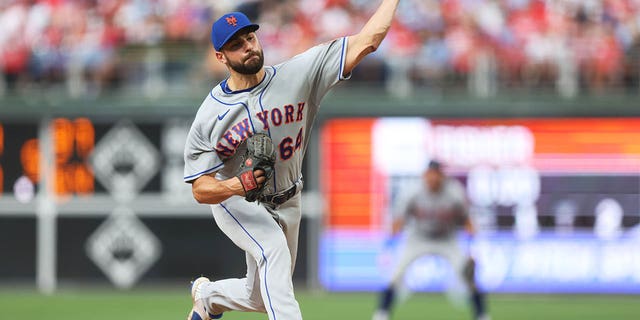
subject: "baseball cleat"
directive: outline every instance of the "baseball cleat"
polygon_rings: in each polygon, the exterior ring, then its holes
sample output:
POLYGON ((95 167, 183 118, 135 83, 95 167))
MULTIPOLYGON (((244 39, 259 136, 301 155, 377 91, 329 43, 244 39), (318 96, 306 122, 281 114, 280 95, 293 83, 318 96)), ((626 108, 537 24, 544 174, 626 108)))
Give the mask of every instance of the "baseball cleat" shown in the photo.
POLYGON ((375 312, 372 318, 372 320, 389 320, 389 314, 387 311, 381 310, 379 310, 375 312))
POLYGON ((200 277, 191 282, 191 293, 193 304, 193 306, 187 317, 187 320, 203 320, 220 319, 222 316, 222 314, 216 315, 211 314, 207 312, 203 301, 200 294, 200 285, 201 285, 210 281, 207 277, 200 277))

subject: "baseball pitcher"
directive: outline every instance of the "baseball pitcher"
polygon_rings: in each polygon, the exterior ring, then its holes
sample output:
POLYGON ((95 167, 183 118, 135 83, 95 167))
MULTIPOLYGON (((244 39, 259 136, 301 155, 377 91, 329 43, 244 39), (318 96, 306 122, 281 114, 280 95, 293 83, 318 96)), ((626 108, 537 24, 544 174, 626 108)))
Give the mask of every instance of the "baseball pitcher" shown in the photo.
POLYGON ((294 294, 292 276, 297 253, 299 225, 301 217, 302 162, 311 128, 321 102, 328 90, 342 80, 348 79, 352 70, 366 55, 376 50, 388 32, 399 0, 384 0, 358 34, 341 38, 316 46, 278 65, 263 66, 263 53, 258 36, 259 25, 251 23, 244 14, 237 12, 225 14, 213 23, 211 37, 217 60, 228 68, 229 77, 216 86, 206 95, 193 121, 186 143, 184 154, 184 181, 192 184, 193 197, 201 204, 210 204, 216 224, 232 241, 246 253, 246 278, 212 281, 202 276, 193 282, 191 292, 194 306, 186 318, 193 320, 221 318, 223 312, 235 310, 267 313, 269 320, 303 319, 294 294))
POLYGON ((473 228, 468 216, 466 199, 464 189, 459 181, 447 177, 443 171, 439 162, 430 161, 423 175, 423 182, 419 187, 407 193, 397 201, 394 211, 394 216, 392 230, 392 236, 396 235, 404 228, 407 234, 406 242, 401 252, 399 261, 392 275, 390 286, 382 291, 378 308, 374 315, 372 320, 388 320, 396 291, 402 283, 404 273, 411 263, 422 256, 432 254, 445 258, 454 269, 459 281, 464 284, 468 290, 474 313, 474 319, 479 320, 489 319, 486 309, 484 295, 479 290, 474 280, 475 266, 474 260, 462 251, 456 237, 456 232, 460 226, 464 225, 469 233, 473 235, 473 228))

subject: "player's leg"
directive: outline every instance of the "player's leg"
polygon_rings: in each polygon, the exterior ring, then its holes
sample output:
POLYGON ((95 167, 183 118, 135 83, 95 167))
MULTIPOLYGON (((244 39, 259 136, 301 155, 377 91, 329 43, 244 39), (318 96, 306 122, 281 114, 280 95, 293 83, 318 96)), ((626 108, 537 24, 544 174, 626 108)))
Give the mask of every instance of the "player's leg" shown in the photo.
POLYGON ((467 257, 465 265, 463 268, 462 274, 465 279, 470 292, 470 300, 472 304, 475 319, 480 320, 488 320, 489 318, 488 311, 486 305, 486 294, 478 287, 475 276, 476 265, 475 260, 471 257, 467 257))
POLYGON ((457 277, 457 280, 465 285, 473 311, 474 319, 489 319, 486 306, 486 301, 484 293, 480 291, 476 283, 475 274, 475 261, 461 249, 459 243, 455 237, 453 237, 445 241, 442 241, 436 248, 439 254, 449 261, 455 272, 457 277))
POLYGON ((255 203, 250 203, 238 198, 232 198, 220 205, 212 206, 215 220, 219 227, 237 246, 246 251, 253 261, 249 258, 247 268, 250 273, 254 263, 256 272, 244 279, 236 279, 217 281, 207 287, 207 299, 208 305, 212 311, 227 310, 262 311, 266 312, 270 319, 301 319, 299 306, 294 296, 291 275, 291 254, 287 244, 287 240, 279 225, 264 207, 255 203), (257 297, 256 288, 260 288, 260 296, 263 300, 263 304, 258 304, 253 300, 257 297), (257 272, 258 279, 254 278, 257 272))
POLYGON ((402 249, 398 263, 395 267, 388 286, 381 291, 377 309, 373 316, 373 320, 385 320, 389 319, 394 302, 396 298, 396 294, 398 289, 402 284, 404 274, 409 265, 419 257, 427 253, 428 247, 425 246, 423 241, 420 240, 413 236, 409 235, 402 249))
POLYGON ((301 193, 299 193, 282 205, 274 210, 267 208, 275 217, 284 232, 291 257, 292 266, 291 271, 292 275, 294 270, 297 256, 299 232, 301 217, 301 193))
MULTIPOLYGON (((246 254, 247 264, 247 273, 246 278, 240 279, 226 279, 217 281, 211 287, 212 294, 210 299, 211 303, 215 305, 216 296, 230 301, 225 304, 233 306, 228 310, 252 311, 256 311, 266 313, 260 288, 260 279, 257 262, 249 253, 246 254)), ((300 206, 301 198, 299 193, 277 210, 272 210, 267 208, 283 230, 284 231, 292 261, 292 274, 294 268, 297 252, 299 228, 301 217, 300 206)), ((219 312, 227 310, 218 310, 219 312)))
POLYGON ((257 263, 251 255, 246 253, 247 273, 245 278, 237 279, 233 278, 220 280, 213 282, 203 283, 199 289, 207 307, 207 311, 211 314, 217 315, 230 310, 262 312, 266 312, 262 299, 260 288, 257 263))

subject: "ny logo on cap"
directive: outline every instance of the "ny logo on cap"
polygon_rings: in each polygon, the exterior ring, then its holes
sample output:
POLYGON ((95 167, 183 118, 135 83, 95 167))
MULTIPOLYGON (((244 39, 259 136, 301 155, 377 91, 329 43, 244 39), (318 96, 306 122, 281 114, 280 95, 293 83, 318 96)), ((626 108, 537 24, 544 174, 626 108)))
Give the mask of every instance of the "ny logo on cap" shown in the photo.
POLYGON ((237 18, 236 20, 235 16, 228 16, 230 17, 226 17, 226 22, 230 25, 235 27, 236 25, 237 27, 237 18))

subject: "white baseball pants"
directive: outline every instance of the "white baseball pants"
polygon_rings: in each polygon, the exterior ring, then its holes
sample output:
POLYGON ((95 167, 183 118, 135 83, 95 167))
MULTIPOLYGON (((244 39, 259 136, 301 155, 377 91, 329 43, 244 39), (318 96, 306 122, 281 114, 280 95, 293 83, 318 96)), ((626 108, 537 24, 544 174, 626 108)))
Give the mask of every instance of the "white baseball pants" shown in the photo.
POLYGON ((269 320, 297 320, 302 318, 300 309, 294 295, 292 278, 297 252, 299 228, 301 217, 301 192, 277 208, 272 210, 255 202, 246 202, 243 197, 233 196, 219 205, 212 205, 213 216, 219 228, 239 247, 246 252, 247 277, 240 279, 225 279, 203 284, 200 288, 208 313, 216 314, 231 310, 261 312, 267 313, 269 320))

